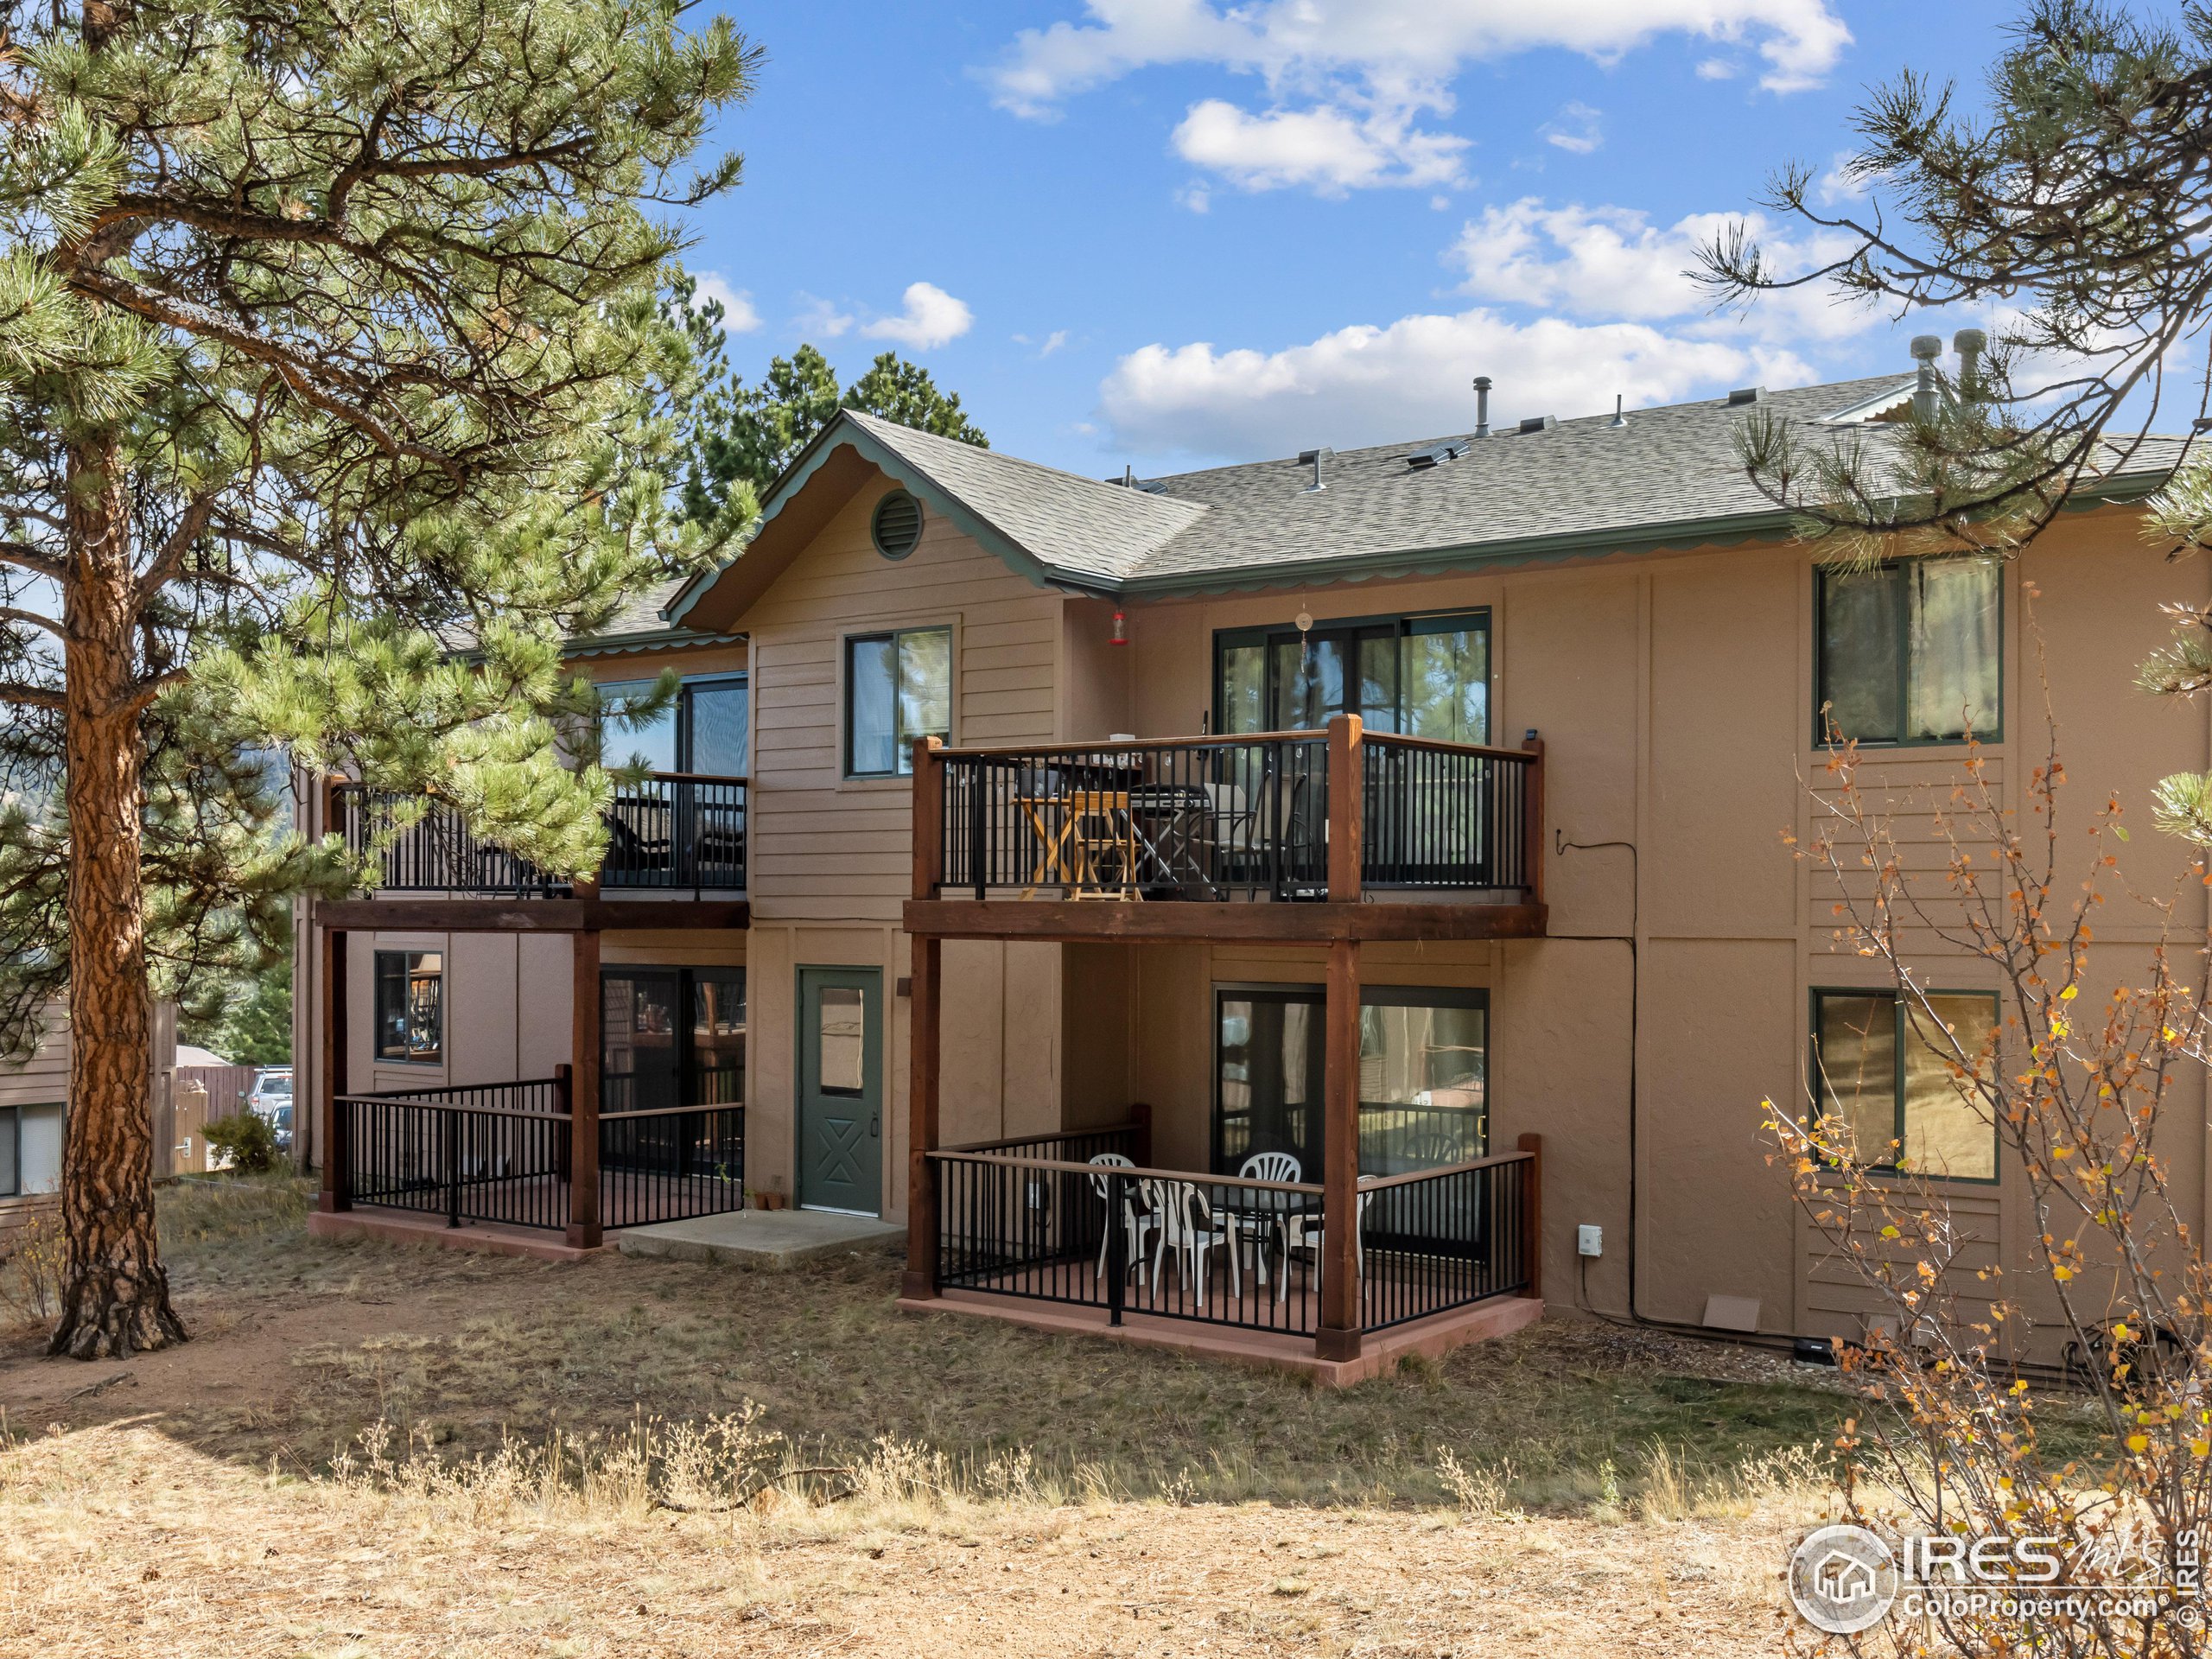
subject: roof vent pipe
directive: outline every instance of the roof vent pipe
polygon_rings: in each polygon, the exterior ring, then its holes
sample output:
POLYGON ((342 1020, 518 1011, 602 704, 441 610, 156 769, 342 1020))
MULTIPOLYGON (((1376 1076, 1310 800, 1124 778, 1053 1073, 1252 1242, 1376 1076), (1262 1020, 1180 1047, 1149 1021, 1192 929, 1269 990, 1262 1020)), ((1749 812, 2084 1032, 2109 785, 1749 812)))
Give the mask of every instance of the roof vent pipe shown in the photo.
POLYGON ((1611 429, 1625 428, 1628 424, 1624 416, 1624 398, 1623 394, 1617 393, 1616 410, 1613 417, 1608 424, 1611 429))
POLYGON ((1327 487, 1324 477, 1324 461, 1333 455, 1333 450, 1325 447, 1300 453, 1298 459, 1300 465, 1311 465, 1313 470, 1312 480, 1304 493, 1313 493, 1324 490, 1327 487))
POLYGON ((1489 396, 1492 385, 1491 376, 1477 376, 1472 384, 1478 397, 1478 418, 1474 435, 1478 439, 1490 436, 1489 411, 1489 396))
POLYGON ((1919 365, 1916 388, 1912 398, 1915 418, 1925 423, 1934 421, 1938 411, 1938 380, 1936 363, 1943 350, 1941 336, 1924 334, 1913 337, 1910 342, 1910 353, 1919 365))
POLYGON ((1980 398, 1980 360, 1988 343, 1986 333, 1979 328, 1961 328, 1955 333, 1953 345, 1960 358, 1959 389, 1961 398, 1972 402, 1980 398))

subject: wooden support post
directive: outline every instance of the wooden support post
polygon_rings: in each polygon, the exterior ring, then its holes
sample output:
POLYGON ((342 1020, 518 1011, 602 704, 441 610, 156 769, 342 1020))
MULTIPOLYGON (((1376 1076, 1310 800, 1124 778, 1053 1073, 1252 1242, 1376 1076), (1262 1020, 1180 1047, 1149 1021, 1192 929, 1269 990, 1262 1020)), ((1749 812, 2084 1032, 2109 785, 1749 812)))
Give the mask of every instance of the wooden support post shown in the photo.
POLYGON ((1153 1158, 1153 1108, 1147 1103, 1135 1103, 1128 1108, 1128 1119, 1134 1127, 1132 1157, 1136 1164, 1142 1166, 1151 1166, 1153 1158))
POLYGON ((1363 721, 1358 715, 1337 715, 1328 721, 1328 837, 1327 857, 1328 897, 1332 902, 1359 902, 1362 890, 1364 809, 1363 721))
POLYGON ((1361 1350, 1361 1290, 1358 1275, 1357 1211, 1360 1020, 1360 945, 1354 940, 1336 940, 1330 945, 1325 1011, 1324 1258, 1319 1265, 1321 1276, 1320 1323, 1315 1346, 1320 1357, 1332 1360, 1356 1359, 1361 1350))
POLYGON ((908 1128, 908 1252, 901 1293, 909 1299, 924 1300, 936 1296, 939 1224, 935 1173, 928 1156, 939 1144, 940 1003, 942 940, 933 936, 915 936, 912 942, 910 1015, 908 1128))
MULTIPOLYGON (((913 754, 911 896, 917 899, 935 899, 942 868, 944 849, 944 769, 939 753, 944 746, 939 738, 930 736, 916 740, 913 754)), ((971 848, 971 857, 981 854, 971 848)))
POLYGON ((1544 903, 1544 874, 1548 852, 1543 841, 1545 824, 1544 781, 1544 742, 1533 728, 1529 731, 1521 747, 1534 757, 1525 770, 1522 802, 1523 821, 1522 834, 1526 880, 1531 904, 1544 903))
POLYGON ((1527 1266, 1527 1284, 1524 1295, 1541 1299, 1543 1241, 1541 1211, 1542 1135, 1529 1132, 1518 1136, 1518 1149, 1532 1154, 1527 1171, 1522 1224, 1524 1236, 1521 1244, 1527 1266))
POLYGON ((602 995, 600 982, 601 933, 589 930, 573 935, 572 1048, 569 1108, 570 1116, 569 1211, 566 1237, 569 1245, 582 1249, 597 1248, 603 1241, 600 1205, 600 1135, 602 995))
POLYGON ((347 994, 346 984, 347 935, 344 931, 315 925, 310 910, 310 926, 318 944, 320 1046, 318 1053, 317 1103, 321 1167, 318 1208, 327 1214, 349 1210, 351 1179, 344 1117, 337 1101, 346 1090, 346 1074, 347 994))

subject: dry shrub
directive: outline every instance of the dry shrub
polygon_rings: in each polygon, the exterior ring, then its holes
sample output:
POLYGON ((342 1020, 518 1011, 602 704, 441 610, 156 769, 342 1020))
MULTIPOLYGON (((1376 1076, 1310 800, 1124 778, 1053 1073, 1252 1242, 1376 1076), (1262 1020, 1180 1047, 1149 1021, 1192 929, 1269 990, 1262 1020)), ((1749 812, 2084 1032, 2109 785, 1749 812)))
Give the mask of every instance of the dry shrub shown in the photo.
POLYGON ((736 1413, 691 1422, 639 1414, 620 1434, 575 1433, 556 1428, 537 1444, 509 1433, 494 1452, 451 1458, 438 1451, 434 1430, 419 1429, 404 1435, 380 1419, 332 1461, 333 1479, 342 1491, 377 1494, 420 1512, 426 1521, 482 1525, 525 1518, 635 1522, 654 1512, 766 1516, 789 1509, 815 1515, 835 1508, 874 1524, 971 1510, 1108 1500, 1115 1496, 1097 1471, 1076 1470, 1071 1478, 1045 1478, 1026 1447, 973 1459, 957 1459, 918 1443, 882 1435, 859 1458, 831 1462, 761 1425, 762 1408, 748 1401, 736 1413))
POLYGON ((67 1242, 59 1212, 41 1209, 0 1243, 0 1310, 12 1325, 27 1326, 49 1324, 58 1316, 67 1257, 67 1242))

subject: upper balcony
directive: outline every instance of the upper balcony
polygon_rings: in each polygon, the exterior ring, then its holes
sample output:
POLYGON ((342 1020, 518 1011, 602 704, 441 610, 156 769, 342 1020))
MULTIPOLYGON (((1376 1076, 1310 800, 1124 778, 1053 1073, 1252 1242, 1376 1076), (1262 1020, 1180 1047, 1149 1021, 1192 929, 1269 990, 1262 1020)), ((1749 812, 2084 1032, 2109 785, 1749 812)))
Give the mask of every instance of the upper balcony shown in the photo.
POLYGON ((917 748, 913 883, 908 931, 945 937, 1324 938, 1531 937, 1541 933, 1542 744, 1533 737, 1517 751, 1364 731, 1357 717, 1338 716, 1323 730, 1014 748, 917 748))
MULTIPOLYGON (((476 836, 451 804, 433 799, 411 824, 399 822, 411 798, 354 783, 334 782, 327 787, 326 825, 377 869, 378 895, 442 895, 442 899, 600 901, 602 893, 648 901, 680 895, 697 900, 713 895, 720 925, 747 887, 747 792, 746 779, 655 772, 638 784, 620 786, 605 814, 608 845, 596 881, 570 881, 476 836)), ((353 925, 364 925, 351 905, 322 908, 353 925)), ((666 925, 687 925, 676 912, 685 907, 669 906, 666 925)), ((391 899, 361 901, 380 905, 379 917, 391 912, 391 899)), ((544 924, 551 926, 555 906, 546 905, 544 924)))

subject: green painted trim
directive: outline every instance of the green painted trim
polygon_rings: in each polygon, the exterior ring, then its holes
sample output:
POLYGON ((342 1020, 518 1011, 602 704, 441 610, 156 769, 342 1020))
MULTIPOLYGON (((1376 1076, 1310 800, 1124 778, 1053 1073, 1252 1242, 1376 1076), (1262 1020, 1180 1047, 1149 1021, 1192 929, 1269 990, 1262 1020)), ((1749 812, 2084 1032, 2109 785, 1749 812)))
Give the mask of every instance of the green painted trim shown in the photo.
POLYGON ((577 637, 563 644, 563 657, 580 658, 632 654, 648 651, 681 647, 715 647, 744 643, 747 637, 742 633, 703 632, 683 628, 670 628, 626 634, 577 637))

